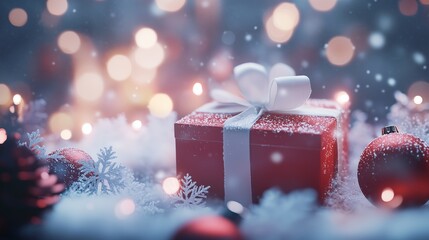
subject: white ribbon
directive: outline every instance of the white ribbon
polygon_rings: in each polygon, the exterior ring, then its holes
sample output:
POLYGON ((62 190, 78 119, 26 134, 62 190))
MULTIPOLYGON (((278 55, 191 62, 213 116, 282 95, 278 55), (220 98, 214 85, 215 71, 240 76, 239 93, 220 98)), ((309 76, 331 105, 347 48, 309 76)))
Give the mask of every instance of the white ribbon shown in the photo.
POLYGON ((289 111, 303 105, 309 97, 311 93, 310 79, 306 76, 295 76, 293 69, 284 64, 278 64, 272 68, 269 75, 263 66, 255 63, 244 63, 234 68, 235 80, 244 98, 244 99, 222 89, 215 89, 211 91, 211 95, 215 102, 206 105, 196 110, 202 112, 233 113, 242 112, 224 122, 223 135, 223 147, 224 173, 225 203, 232 200, 239 202, 245 206, 251 205, 252 201, 250 154, 250 129, 259 118, 265 111, 271 111, 280 112, 289 111))

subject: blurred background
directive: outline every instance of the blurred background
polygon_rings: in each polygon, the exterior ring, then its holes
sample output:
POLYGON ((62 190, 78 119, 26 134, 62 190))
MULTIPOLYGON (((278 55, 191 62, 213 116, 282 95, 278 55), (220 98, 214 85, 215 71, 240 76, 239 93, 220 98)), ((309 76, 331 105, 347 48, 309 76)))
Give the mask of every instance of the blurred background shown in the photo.
POLYGON ((233 66, 246 62, 257 62, 269 68, 278 63, 284 63, 293 67, 297 73, 309 76, 313 88, 312 98, 334 99, 340 94, 342 101, 349 96, 352 110, 359 109, 368 114, 370 122, 384 122, 390 107, 395 102, 394 91, 402 91, 417 104, 429 103, 429 81, 427 65, 429 34, 429 0, 304 0, 300 1, 248 0, 129 0, 125 1, 103 0, 70 1, 64 0, 30 1, 18 0, 1 0, 0 7, 0 110, 6 112, 14 102, 17 112, 36 99, 44 99, 43 107, 47 113, 47 132, 55 134, 66 140, 90 133, 94 122, 101 117, 113 117, 123 112, 134 129, 145 125, 145 116, 149 113, 162 118, 174 111, 183 116, 209 100, 209 86, 230 84, 233 66))

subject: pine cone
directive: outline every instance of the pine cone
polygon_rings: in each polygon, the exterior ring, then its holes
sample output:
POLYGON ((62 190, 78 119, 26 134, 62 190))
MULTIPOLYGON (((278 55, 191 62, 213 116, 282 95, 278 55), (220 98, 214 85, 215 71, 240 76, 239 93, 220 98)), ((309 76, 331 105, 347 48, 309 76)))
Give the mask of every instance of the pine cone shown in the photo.
POLYGON ((0 146, 0 235, 10 236, 16 233, 20 226, 29 223, 40 223, 42 214, 59 200, 59 195, 63 189, 63 185, 57 182, 57 176, 48 174, 48 168, 46 163, 38 159, 33 152, 24 146, 18 146, 16 139, 8 135, 8 139, 0 146))

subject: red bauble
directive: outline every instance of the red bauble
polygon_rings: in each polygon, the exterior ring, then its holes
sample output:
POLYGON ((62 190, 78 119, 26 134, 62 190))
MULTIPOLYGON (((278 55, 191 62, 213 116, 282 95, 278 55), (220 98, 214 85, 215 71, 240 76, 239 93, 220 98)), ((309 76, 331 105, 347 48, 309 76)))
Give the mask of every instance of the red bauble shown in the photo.
POLYGON ((238 227, 231 221, 221 216, 205 216, 193 220, 186 224, 174 235, 173 240, 193 240, 202 239, 213 240, 217 239, 230 240, 239 240, 244 239, 240 232, 238 227))
POLYGON ((397 128, 393 126, 383 128, 383 135, 375 139, 367 146, 362 154, 358 167, 358 177, 359 185, 363 193, 368 200, 375 205, 390 208, 421 206, 429 200, 429 148, 424 141, 412 135, 408 134, 398 133, 397 128))
POLYGON ((60 182, 64 183, 65 187, 68 188, 75 182, 79 179, 80 173, 79 169, 82 165, 78 162, 83 161, 93 161, 90 155, 83 151, 79 149, 73 148, 64 148, 55 151, 49 154, 51 156, 57 153, 61 154, 65 158, 59 159, 48 158, 49 168, 50 168, 50 172, 56 174, 58 177, 60 182))

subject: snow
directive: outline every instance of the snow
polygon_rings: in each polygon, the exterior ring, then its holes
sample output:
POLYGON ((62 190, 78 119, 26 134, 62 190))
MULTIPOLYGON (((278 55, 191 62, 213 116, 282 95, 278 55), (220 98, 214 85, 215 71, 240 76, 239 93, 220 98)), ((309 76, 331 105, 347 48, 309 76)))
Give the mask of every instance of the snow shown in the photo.
POLYGON ((175 207, 189 207, 187 208, 201 207, 205 206, 205 200, 207 196, 210 186, 198 186, 195 181, 192 181, 192 177, 187 173, 181 180, 181 186, 179 190, 176 195, 172 195, 175 202, 175 207))

